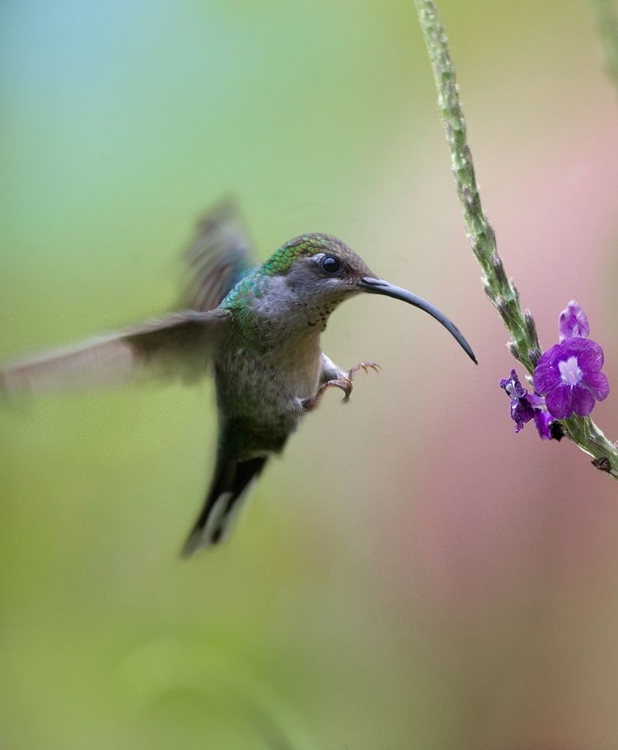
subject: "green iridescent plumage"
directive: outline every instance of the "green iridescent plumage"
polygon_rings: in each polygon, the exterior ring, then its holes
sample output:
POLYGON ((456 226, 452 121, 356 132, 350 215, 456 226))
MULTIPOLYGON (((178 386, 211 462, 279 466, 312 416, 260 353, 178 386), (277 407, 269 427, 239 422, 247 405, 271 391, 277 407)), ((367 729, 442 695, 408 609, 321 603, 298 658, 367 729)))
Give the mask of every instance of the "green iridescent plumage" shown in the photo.
POLYGON ((273 275, 288 272, 294 262, 303 257, 309 257, 321 252, 330 252, 348 254, 352 252, 343 242, 331 235, 315 233, 298 236, 287 242, 272 255, 263 265, 260 270, 266 275, 273 275))

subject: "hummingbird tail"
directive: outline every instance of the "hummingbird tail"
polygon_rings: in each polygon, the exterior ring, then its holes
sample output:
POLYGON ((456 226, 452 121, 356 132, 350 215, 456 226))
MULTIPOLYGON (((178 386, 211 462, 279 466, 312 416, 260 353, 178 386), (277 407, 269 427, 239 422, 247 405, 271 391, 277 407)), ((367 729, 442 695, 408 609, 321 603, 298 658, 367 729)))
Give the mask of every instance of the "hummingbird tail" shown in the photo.
POLYGON ((250 485, 261 474, 268 457, 257 457, 246 461, 229 464, 217 468, 213 481, 202 510, 182 549, 182 556, 187 557, 200 549, 214 546, 226 538, 229 531, 250 485))

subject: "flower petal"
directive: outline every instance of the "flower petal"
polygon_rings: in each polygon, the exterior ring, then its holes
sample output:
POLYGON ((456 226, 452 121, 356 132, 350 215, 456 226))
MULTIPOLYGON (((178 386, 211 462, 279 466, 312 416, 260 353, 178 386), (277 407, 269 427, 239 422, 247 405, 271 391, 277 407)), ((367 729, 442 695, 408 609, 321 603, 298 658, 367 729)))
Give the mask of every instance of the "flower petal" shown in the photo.
POLYGON ((573 412, 580 416, 586 416, 590 414, 595 404, 595 399, 591 392, 586 388, 579 384, 573 387, 571 402, 573 412))
POLYGON ((562 353, 561 344, 553 346, 541 356, 536 366, 533 377, 535 390, 542 394, 547 393, 554 388, 561 382, 561 378, 558 366, 562 353))
POLYGON ((536 409, 540 409, 544 408, 545 403, 544 398, 536 393, 527 394, 527 399, 532 406, 536 409))
POLYGON ((504 389, 507 394, 512 400, 520 398, 526 395, 527 391, 521 384, 514 369, 512 369, 508 379, 501 379, 499 383, 500 387, 504 389))
POLYGON ((572 388, 564 383, 556 387, 547 394, 546 399, 546 406, 551 415, 558 419, 563 419, 569 417, 574 412, 571 404, 572 398, 572 388))
POLYGON ((534 419, 535 425, 539 435, 542 440, 552 439, 552 436, 550 426, 554 419, 548 412, 540 409, 536 409, 534 419))
POLYGON ((605 399, 609 394, 610 388, 608 380, 604 373, 600 372, 588 372, 583 375, 580 385, 588 389, 596 400, 601 401, 605 399))
POLYGON ((578 361, 578 365, 584 374, 587 372, 597 372, 602 368, 604 361, 604 357, 603 350, 600 345, 589 339, 575 338, 565 339, 560 345, 563 349, 563 355, 565 360, 572 356, 576 356, 578 361))
POLYGON ((561 340, 574 337, 580 337, 587 338, 590 332, 590 328, 586 314, 581 307, 576 301, 572 300, 561 314, 559 318, 559 327, 561 340))
POLYGON ((557 363, 563 356, 562 343, 556 344, 544 352, 540 358, 537 364, 542 363, 549 366, 556 365, 557 363))
POLYGON ((522 428, 524 424, 531 420, 534 416, 535 410, 529 402, 527 397, 524 397, 516 401, 511 401, 511 417, 517 424, 516 433, 522 428))

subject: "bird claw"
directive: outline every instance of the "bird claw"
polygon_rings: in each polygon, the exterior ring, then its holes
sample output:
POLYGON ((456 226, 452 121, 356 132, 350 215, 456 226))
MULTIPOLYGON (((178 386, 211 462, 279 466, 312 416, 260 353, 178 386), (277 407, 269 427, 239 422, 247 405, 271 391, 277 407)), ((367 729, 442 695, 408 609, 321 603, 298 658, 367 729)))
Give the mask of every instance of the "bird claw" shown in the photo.
POLYGON ((306 399, 302 402, 303 409, 306 411, 314 410, 318 406, 325 391, 329 388, 334 387, 338 388, 345 393, 341 403, 348 403, 353 388, 353 382, 355 374, 361 369, 368 373, 372 370, 378 373, 382 369, 379 364, 372 362, 364 362, 356 365, 350 369, 346 375, 325 382, 318 390, 314 396, 306 399))
POLYGON ((347 376, 351 382, 354 378, 355 373, 362 369, 365 373, 369 374, 370 369, 374 370, 378 375, 382 368, 380 365, 374 362, 363 362, 356 365, 350 369, 347 376))
POLYGON ((324 393, 328 388, 335 387, 343 390, 344 394, 343 402, 347 401, 352 390, 352 381, 349 377, 343 376, 342 377, 330 380, 324 383, 318 390, 314 396, 306 399, 302 402, 303 407, 305 411, 310 411, 316 409, 324 393))
POLYGON ((352 377, 350 377, 350 373, 346 376, 345 376, 334 381, 329 381, 332 385, 339 388, 344 392, 344 396, 341 403, 346 403, 349 401, 350 395, 353 389, 352 377))
POLYGON ((356 365, 350 369, 345 379, 349 382, 349 388, 345 390, 345 395, 341 403, 348 403, 353 386, 352 384, 356 373, 357 372, 362 369, 367 375, 372 370, 379 374, 380 370, 382 369, 380 365, 374 362, 363 362, 356 365))

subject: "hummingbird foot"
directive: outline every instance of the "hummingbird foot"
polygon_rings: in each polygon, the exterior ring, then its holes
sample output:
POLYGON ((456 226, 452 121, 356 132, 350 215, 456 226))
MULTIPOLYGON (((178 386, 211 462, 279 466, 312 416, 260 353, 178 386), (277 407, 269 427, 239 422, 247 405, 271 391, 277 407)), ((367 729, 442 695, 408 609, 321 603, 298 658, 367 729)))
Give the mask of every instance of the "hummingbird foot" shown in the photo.
POLYGON ((341 403, 348 403, 353 388, 353 381, 356 373, 361 369, 368 373, 372 370, 379 373, 381 366, 373 362, 364 362, 356 365, 349 370, 346 376, 344 373, 340 377, 329 380, 322 385, 313 397, 305 399, 302 404, 305 411, 311 411, 317 408, 324 394, 328 388, 334 387, 338 388, 344 392, 344 397, 341 403))
POLYGON ((329 380, 322 385, 318 390, 315 395, 302 401, 302 406, 305 411, 314 411, 319 405, 323 396, 327 389, 334 387, 341 389, 344 393, 343 403, 348 400, 353 387, 351 379, 344 375, 338 378, 329 380))
POLYGON ((374 362, 362 362, 352 367, 349 371, 345 379, 349 382, 349 388, 345 390, 345 395, 342 401, 344 403, 348 403, 350 395, 352 391, 352 383, 357 372, 362 369, 365 373, 369 374, 370 370, 372 370, 379 374, 380 370, 382 369, 380 365, 374 362))
POLYGON ((363 362, 356 365, 349 370, 347 377, 352 382, 357 371, 362 369, 365 373, 369 374, 370 369, 374 370, 378 375, 382 368, 380 365, 374 362, 363 362))

